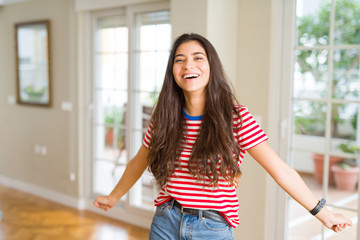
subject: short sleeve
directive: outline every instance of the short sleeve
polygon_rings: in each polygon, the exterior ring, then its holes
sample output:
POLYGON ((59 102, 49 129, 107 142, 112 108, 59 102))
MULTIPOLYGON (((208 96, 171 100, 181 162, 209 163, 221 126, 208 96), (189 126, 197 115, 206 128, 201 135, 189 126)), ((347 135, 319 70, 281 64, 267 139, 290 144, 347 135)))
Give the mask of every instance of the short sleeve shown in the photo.
POLYGON ((151 131, 152 123, 150 123, 148 127, 145 135, 143 141, 143 145, 147 148, 149 149, 150 148, 151 138, 151 131))
POLYGON ((237 137, 239 145, 242 150, 247 150, 267 140, 268 140, 268 138, 266 134, 261 128, 258 123, 245 106, 241 106, 237 109, 240 111, 240 115, 242 119, 242 124, 240 128, 237 133, 237 137))

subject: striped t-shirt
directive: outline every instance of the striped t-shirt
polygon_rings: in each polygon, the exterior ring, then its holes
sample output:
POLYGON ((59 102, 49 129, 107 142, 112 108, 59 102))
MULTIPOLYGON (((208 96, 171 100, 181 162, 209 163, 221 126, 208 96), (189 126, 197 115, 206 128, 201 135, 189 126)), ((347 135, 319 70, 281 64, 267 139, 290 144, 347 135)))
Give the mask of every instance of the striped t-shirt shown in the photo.
MULTIPOLYGON (((217 210, 229 223, 234 228, 238 226, 240 221, 238 215, 239 205, 236 190, 237 186, 230 185, 223 177, 219 177, 218 187, 204 185, 204 181, 198 181, 198 179, 190 174, 188 168, 188 163, 192 150, 193 144, 197 138, 202 120, 202 116, 190 116, 185 113, 187 127, 186 140, 180 157, 181 169, 176 168, 167 183, 163 186, 154 202, 156 207, 174 198, 185 208, 192 208, 206 210, 217 210)), ((237 106, 243 121, 242 126, 239 118, 234 114, 234 137, 241 149, 238 164, 240 165, 245 154, 245 151, 268 139, 266 135, 259 125, 245 106, 237 106)), ((143 143, 145 147, 149 148, 151 140, 151 125, 150 125, 144 138, 143 143)), ((209 178, 205 177, 205 181, 209 182, 209 178)))

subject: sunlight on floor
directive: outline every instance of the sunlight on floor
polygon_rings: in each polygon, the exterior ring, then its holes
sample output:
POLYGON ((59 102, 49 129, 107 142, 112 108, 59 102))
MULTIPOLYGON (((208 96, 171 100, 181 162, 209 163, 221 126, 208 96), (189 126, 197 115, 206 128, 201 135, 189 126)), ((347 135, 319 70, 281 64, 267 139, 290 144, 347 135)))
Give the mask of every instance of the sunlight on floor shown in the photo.
MULTIPOLYGON (((290 200, 289 210, 290 214, 289 231, 289 240, 322 240, 322 224, 315 218, 311 215, 301 206, 293 200, 290 200)), ((329 190, 327 198, 327 202, 331 205, 346 208, 356 209, 358 205, 358 195, 356 191, 345 191, 335 188, 335 186, 329 186, 329 190)), ((354 227, 347 229, 340 233, 335 233, 327 228, 324 232, 324 239, 333 240, 349 240, 356 239, 356 225, 358 221, 357 212, 329 206, 328 207, 331 211, 342 214, 352 219, 354 227)), ((323 197, 321 184, 319 184, 311 174, 301 174, 301 176, 314 193, 319 199, 323 197)))
POLYGON ((121 239, 124 240, 128 240, 128 232, 124 229, 117 228, 110 225, 107 225, 105 224, 98 227, 95 238, 97 240, 104 240, 102 239, 111 240, 121 239))

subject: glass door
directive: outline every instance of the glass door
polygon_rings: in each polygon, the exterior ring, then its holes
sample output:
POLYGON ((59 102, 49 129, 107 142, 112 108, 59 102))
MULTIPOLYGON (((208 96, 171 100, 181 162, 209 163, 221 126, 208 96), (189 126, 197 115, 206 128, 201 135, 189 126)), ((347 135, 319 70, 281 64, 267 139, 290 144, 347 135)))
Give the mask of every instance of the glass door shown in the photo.
MULTIPOLYGON (((156 102, 164 79, 166 68, 171 46, 171 34, 170 15, 169 11, 158 11, 156 12, 144 12, 135 14, 135 28, 131 50, 131 61, 133 68, 130 94, 131 100, 131 123, 129 132, 131 137, 130 141, 133 153, 136 153, 144 137, 149 124, 153 106, 156 102)), ((147 170, 131 191, 132 194, 130 204, 133 206, 150 208, 153 207, 153 201, 156 197, 158 192, 154 178, 147 170)))
POLYGON ((300 239, 335 239, 339 240, 360 239, 358 230, 359 203, 358 199, 359 193, 360 127, 360 27, 360 0, 297 0, 296 7, 295 45, 293 51, 294 60, 292 86, 292 140, 290 151, 292 165, 298 172, 318 198, 326 197, 328 209, 344 215, 352 219, 354 227, 337 234, 323 227, 320 222, 293 200, 289 198, 287 239, 295 240, 300 239), (349 182, 343 183, 346 178, 349 182))
MULTIPOLYGON (((128 160, 128 146, 126 146, 126 117, 128 98, 128 34, 129 30, 126 24, 126 16, 121 14, 114 16, 108 16, 95 18, 94 46, 94 87, 93 91, 94 107, 94 115, 93 128, 94 132, 93 145, 93 192, 97 194, 108 194, 114 187, 121 176, 128 160)), ((126 196, 122 199, 126 200, 126 196)))
MULTIPOLYGON (((171 44, 170 12, 163 10, 149 10, 145 7, 140 10, 122 9, 96 14, 93 19, 93 88, 91 92, 93 104, 92 135, 92 187, 91 192, 93 196, 109 194, 121 177, 129 160, 136 154, 142 143, 143 137, 148 126, 153 107, 156 102, 164 77, 171 44)), ((146 171, 129 193, 122 198, 118 205, 124 209, 139 208, 153 210, 153 201, 157 193, 156 185, 152 175, 146 171)))

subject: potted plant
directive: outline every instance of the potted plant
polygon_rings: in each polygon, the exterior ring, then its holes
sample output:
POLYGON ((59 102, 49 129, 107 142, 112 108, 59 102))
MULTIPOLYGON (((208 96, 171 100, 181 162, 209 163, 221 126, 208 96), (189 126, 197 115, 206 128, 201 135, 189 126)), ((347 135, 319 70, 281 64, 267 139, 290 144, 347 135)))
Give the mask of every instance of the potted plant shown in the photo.
MULTIPOLYGON (((338 189, 352 191, 356 190, 357 185, 358 181, 359 170, 358 163, 357 159, 349 158, 346 159, 334 165, 331 169, 334 175, 335 184, 338 189)), ((345 153, 355 154, 359 154, 360 150, 360 147, 354 144, 349 143, 349 144, 342 143, 337 147, 339 148, 345 153)))
MULTIPOLYGON (((314 175, 317 182, 321 184, 323 183, 324 163, 324 158, 325 158, 323 154, 313 153, 312 156, 314 167, 314 175)), ((328 185, 333 185, 334 183, 334 176, 332 171, 331 170, 333 166, 340 162, 344 161, 344 159, 343 157, 331 156, 329 157, 328 180, 328 185)))
MULTIPOLYGON (((108 146, 113 146, 114 144, 114 127, 120 127, 123 122, 123 116, 122 109, 113 107, 114 108, 111 108, 105 109, 105 113, 104 120, 106 130, 105 135, 105 145, 108 146)), ((120 134, 118 134, 117 138, 117 143, 118 147, 122 148, 123 142, 123 136, 120 134)))

